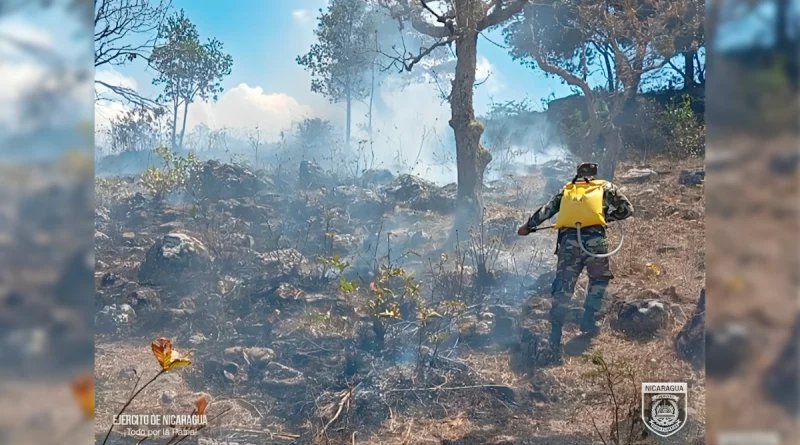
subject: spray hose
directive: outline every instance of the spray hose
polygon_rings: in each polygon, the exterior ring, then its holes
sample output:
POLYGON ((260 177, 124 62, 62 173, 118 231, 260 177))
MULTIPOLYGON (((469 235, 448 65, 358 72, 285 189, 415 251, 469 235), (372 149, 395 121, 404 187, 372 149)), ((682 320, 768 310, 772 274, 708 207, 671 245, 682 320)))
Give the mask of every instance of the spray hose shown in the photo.
MULTIPOLYGON (((577 239, 581 250, 587 255, 596 258, 607 258, 612 256, 616 254, 620 250, 623 245, 624 241, 624 232, 620 224, 621 237, 619 245, 612 251, 604 254, 598 254, 590 252, 584 245, 582 240, 581 233, 581 224, 577 222, 576 226, 577 234, 577 239)), ((552 224, 551 226, 540 227, 536 230, 555 228, 552 224)))

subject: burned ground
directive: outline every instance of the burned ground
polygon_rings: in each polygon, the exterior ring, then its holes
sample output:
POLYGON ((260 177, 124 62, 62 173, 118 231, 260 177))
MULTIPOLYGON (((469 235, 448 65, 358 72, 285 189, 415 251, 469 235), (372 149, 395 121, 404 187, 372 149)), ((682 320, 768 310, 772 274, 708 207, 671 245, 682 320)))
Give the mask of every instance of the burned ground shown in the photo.
MULTIPOLYGON (((209 415, 232 409, 203 432, 204 436, 247 443, 502 444, 591 444, 614 433, 612 425, 630 415, 625 405, 623 418, 614 419, 603 384, 591 376, 602 362, 636 370, 632 382, 620 383, 614 390, 635 400, 633 390, 640 381, 688 381, 690 414, 700 425, 687 434, 702 435, 705 411, 703 370, 692 368, 694 350, 676 349, 675 337, 693 317, 704 280, 704 199, 698 161, 623 166, 650 169, 646 177, 621 177, 619 184, 638 210, 634 219, 624 222, 625 248, 612 260, 616 277, 606 298, 602 333, 589 344, 576 334, 587 278, 580 281, 565 334, 567 357, 555 367, 544 353, 556 234, 544 231, 521 239, 514 231, 549 195, 545 185, 569 177, 570 172, 555 165, 486 184, 484 222, 471 233, 459 234, 455 249, 442 251, 454 215, 455 187, 440 188, 417 177, 372 173, 363 180, 337 184, 306 164, 293 179, 210 161, 185 196, 161 201, 148 197, 136 176, 97 179, 95 321, 102 329, 96 338, 97 436, 102 441, 110 421, 127 398, 138 376, 148 381, 159 369, 149 347, 155 337, 169 337, 180 351, 191 351, 192 366, 169 373, 141 394, 126 413, 191 412, 194 399, 205 393, 212 400, 209 415), (658 331, 637 339, 616 327, 625 306, 641 302, 659 309, 665 318, 658 331)), ((619 227, 611 226, 611 244, 618 242, 619 227)), ((128 443, 115 434, 112 443, 128 443)), ((690 338, 679 344, 698 344, 690 338)))

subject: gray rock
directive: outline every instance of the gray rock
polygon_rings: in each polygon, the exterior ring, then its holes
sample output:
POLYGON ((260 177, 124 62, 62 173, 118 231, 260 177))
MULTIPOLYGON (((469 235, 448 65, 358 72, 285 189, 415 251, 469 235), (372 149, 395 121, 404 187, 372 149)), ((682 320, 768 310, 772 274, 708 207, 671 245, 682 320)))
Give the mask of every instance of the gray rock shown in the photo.
POLYGON ((136 320, 136 314, 133 308, 127 304, 116 305, 116 303, 105 307, 95 315, 95 325, 98 331, 102 333, 114 333, 124 327, 131 325, 136 320))
POLYGON ((299 187, 302 189, 317 189, 331 187, 335 182, 332 177, 319 166, 316 162, 310 161, 303 161, 300 163, 299 174, 299 187))
POLYGON ((309 273, 309 264, 306 258, 297 250, 293 248, 288 248, 274 251, 262 254, 257 254, 256 258, 264 269, 272 276, 293 275, 303 275, 309 273))
POLYGON ((473 347, 481 347, 487 344, 491 337, 492 327, 490 321, 484 320, 479 320, 474 316, 469 316, 459 319, 458 327, 459 331, 459 335, 462 342, 473 347))
POLYGON ((137 373, 136 368, 132 365, 130 365, 125 367, 119 371, 119 377, 123 379, 131 379, 136 377, 137 373))
POLYGON ((207 248, 197 239, 182 233, 170 233, 159 238, 156 242, 147 252, 139 270, 139 280, 144 283, 153 284, 170 285, 181 284, 182 279, 190 275, 201 275, 209 273, 212 260, 207 248))
POLYGON ((685 170, 681 172, 679 178, 680 184, 690 187, 695 187, 699 185, 704 183, 705 177, 705 170, 701 168, 695 169, 685 170))
POLYGON ((165 405, 171 404, 174 400, 175 396, 174 392, 167 390, 168 391, 163 391, 160 396, 160 402, 165 405))
POLYGON ((657 300, 645 300, 641 301, 621 301, 616 304, 616 319, 612 321, 612 327, 617 330, 624 333, 630 338, 641 340, 649 340, 654 338, 659 330, 667 327, 669 316, 668 307, 667 303, 657 300))
POLYGON ((706 372, 709 377, 716 378, 725 378, 733 375, 752 352, 752 343, 751 332, 745 324, 735 321, 728 321, 714 326, 709 326, 706 332, 706 372))
POLYGON ((792 331, 783 351, 776 361, 765 373, 763 379, 763 388, 766 395, 790 413, 795 415, 800 409, 800 383, 797 378, 798 366, 798 351, 800 351, 800 315, 798 315, 792 331))
POLYGON ((555 159, 541 164, 540 170, 546 178, 554 178, 560 181, 574 176, 576 167, 575 163, 559 159, 555 159))
POLYGON ((136 310, 144 310, 157 308, 161 306, 161 300, 156 290, 148 287, 138 287, 129 293, 126 298, 126 303, 132 306, 136 310))
POLYGON ((377 186, 384 186, 388 185, 395 179, 395 175, 390 171, 386 169, 372 169, 364 172, 361 178, 361 182, 363 187, 377 186))
POLYGON ((416 176, 405 174, 395 179, 391 184, 383 189, 383 192, 397 204, 405 205, 414 210, 425 211, 432 211, 444 214, 450 213, 455 210, 455 195, 451 193, 451 190, 446 190, 438 187, 432 183, 416 176))
POLYGON ((773 155, 770 161, 770 170, 776 174, 781 175, 790 175, 795 172, 800 164, 800 154, 793 150, 792 152, 784 153, 777 153, 773 155))
POLYGON ((548 293, 552 287, 553 282, 556 276, 556 270, 545 272, 539 275, 534 282, 528 289, 535 294, 548 293))
POLYGON ((196 190, 203 197, 214 200, 248 197, 252 197, 261 191, 272 186, 267 180, 259 177, 246 166, 225 164, 212 160, 204 164, 200 173, 189 186, 196 190))
POLYGON ((654 170, 650 169, 643 169, 633 168, 622 174, 618 176, 619 182, 636 183, 644 183, 651 180, 655 179, 658 175, 654 170))
POLYGON ((705 289, 703 289, 695 311, 690 321, 684 326, 676 337, 675 342, 675 346, 679 357, 689 362, 696 368, 702 368, 706 361, 705 350, 705 289))
POLYGON ((58 280, 54 283, 53 294, 58 302, 67 306, 79 308, 84 307, 87 295, 91 295, 95 290, 95 284, 92 278, 95 270, 94 250, 90 248, 80 250, 67 259, 64 267, 61 271, 58 280))
POLYGON ((347 209, 347 212, 351 217, 363 219, 369 219, 379 217, 383 212, 384 208, 384 204, 380 197, 375 191, 350 185, 352 186, 338 186, 334 188, 330 197, 335 205, 342 208, 347 209))

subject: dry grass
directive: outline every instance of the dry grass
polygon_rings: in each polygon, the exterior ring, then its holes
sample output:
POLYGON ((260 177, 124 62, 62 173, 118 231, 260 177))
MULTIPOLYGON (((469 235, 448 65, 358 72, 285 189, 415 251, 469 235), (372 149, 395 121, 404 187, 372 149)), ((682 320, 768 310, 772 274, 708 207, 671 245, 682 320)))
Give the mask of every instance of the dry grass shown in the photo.
MULTIPOLYGON (((573 434, 592 434, 578 409, 586 400, 598 397, 598 388, 590 383, 585 375, 594 368, 579 357, 566 357, 562 365, 542 370, 533 380, 510 373, 507 352, 498 350, 470 350, 462 345, 459 360, 468 366, 470 383, 505 385, 514 388, 518 406, 510 405, 483 391, 437 391, 433 403, 424 403, 410 392, 402 401, 402 409, 393 407, 387 420, 372 431, 356 431, 355 443, 396 445, 435 444, 472 435, 485 438, 487 444, 506 439, 573 434), (546 402, 532 400, 530 395, 541 381, 549 381, 556 399, 546 402)), ((682 189, 677 185, 680 169, 701 164, 697 161, 683 164, 655 163, 653 168, 664 173, 654 182, 625 186, 625 192, 637 207, 647 210, 624 224, 627 242, 612 264, 616 276, 608 290, 618 299, 636 299, 642 290, 676 288, 669 300, 690 317, 704 281, 704 201, 702 189, 682 189), (699 219, 685 220, 686 212, 697 212, 699 219), (642 192, 654 188, 653 196, 644 198, 642 192), (659 274, 646 264, 657 264, 659 274)), ((659 337, 647 343, 632 342, 609 328, 607 319, 602 333, 593 341, 590 351, 602 351, 608 360, 624 360, 636 369, 638 381, 687 381, 691 392, 689 400, 695 419, 702 420, 705 415, 704 375, 677 358, 672 341, 682 325, 676 321, 659 337)), ((124 344, 97 344, 98 413, 97 431, 104 434, 114 413, 123 404, 133 385, 133 380, 119 372, 134 367, 142 372, 145 380, 158 371, 147 341, 131 347, 130 340, 124 344)), ((144 392, 129 409, 129 413, 190 412, 194 401, 199 395, 185 381, 201 371, 197 364, 178 372, 144 392), (174 392, 174 403, 161 404, 161 394, 167 390, 174 392)), ((251 443, 264 443, 263 438, 290 428, 269 417, 269 411, 256 408, 268 402, 255 403, 231 387, 218 389, 230 397, 225 400, 212 400, 216 410, 231 406, 235 411, 225 417, 216 430, 260 431, 267 433, 251 443)), ((281 320, 274 333, 279 339, 294 332, 316 342, 316 337, 353 336, 334 316, 332 321, 319 321, 323 308, 309 309, 309 313, 281 320)), ((525 197, 540 194, 543 184, 540 178, 521 178, 519 190, 507 190, 503 199, 528 208, 518 209, 504 205, 492 205, 492 222, 518 218, 521 225, 530 210, 541 202, 528 202, 525 197)), ((450 219, 427 214, 420 224, 435 233, 445 233, 450 219)), ((602 431, 608 431, 611 421, 606 410, 596 409, 591 414, 596 417, 602 431)), ((550 260, 553 245, 548 239, 555 234, 540 234, 538 247, 550 260)), ((332 443, 352 443, 353 437, 333 429, 328 432, 332 443)), ((399 366, 380 370, 381 380, 393 381, 393 373, 403 373, 399 366)), ((519 247, 519 260, 534 253, 529 239, 519 247)), ((571 326, 565 334, 565 343, 578 333, 571 326)), ((584 292, 577 292, 574 303, 580 305, 584 292)), ((617 242, 616 231, 612 229, 612 246, 617 242)), ((424 277, 424 267, 418 267, 417 276, 424 277)), ((308 429, 313 430, 316 423, 309 421, 308 429)), ((181 342, 176 340, 176 348, 181 349, 181 342)), ((365 303, 357 299, 356 307, 365 303)), ((430 288, 422 291, 427 297, 430 288)), ((579 285, 585 287, 585 277, 579 285)))
POLYGON ((798 247, 797 216, 797 170, 790 174, 776 175, 769 165, 774 155, 797 154, 797 136, 789 134, 769 141, 740 139, 729 141, 719 141, 709 152, 736 160, 732 168, 715 170, 707 188, 709 204, 708 221, 710 229, 708 235, 708 322, 710 327, 723 320, 732 319, 745 324, 755 333, 756 348, 737 374, 728 380, 709 379, 707 387, 710 396, 708 406, 714 421, 708 437, 713 438, 721 431, 775 430, 780 432, 785 443, 800 443, 800 431, 797 427, 797 416, 788 413, 765 397, 761 388, 763 374, 775 361, 791 335, 791 328, 798 314, 797 293, 798 247))

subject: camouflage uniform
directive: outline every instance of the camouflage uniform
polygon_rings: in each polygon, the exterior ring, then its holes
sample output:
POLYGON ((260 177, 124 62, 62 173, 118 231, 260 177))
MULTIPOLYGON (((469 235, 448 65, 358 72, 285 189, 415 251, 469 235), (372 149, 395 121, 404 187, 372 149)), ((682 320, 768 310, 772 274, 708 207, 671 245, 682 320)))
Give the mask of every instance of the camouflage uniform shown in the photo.
MULTIPOLYGON (((560 334, 578 278, 585 267, 589 277, 589 285, 584 305, 586 315, 580 329, 589 333, 595 329, 593 316, 600 309, 609 280, 613 278, 610 268, 609 258, 597 258, 587 255, 581 250, 577 237, 577 229, 559 229, 557 248, 558 258, 556 276, 552 286, 553 304, 550 314, 550 319, 554 331, 550 341, 560 345, 560 334)), ((603 187, 603 210, 606 222, 626 219, 633 214, 633 207, 629 200, 609 181, 603 187)), ((601 225, 581 228, 581 238, 587 250, 596 254, 608 253, 606 231, 601 225)), ((536 227, 556 215, 559 210, 563 194, 563 190, 552 197, 550 201, 535 212, 526 225, 530 231, 534 231, 536 227)))

